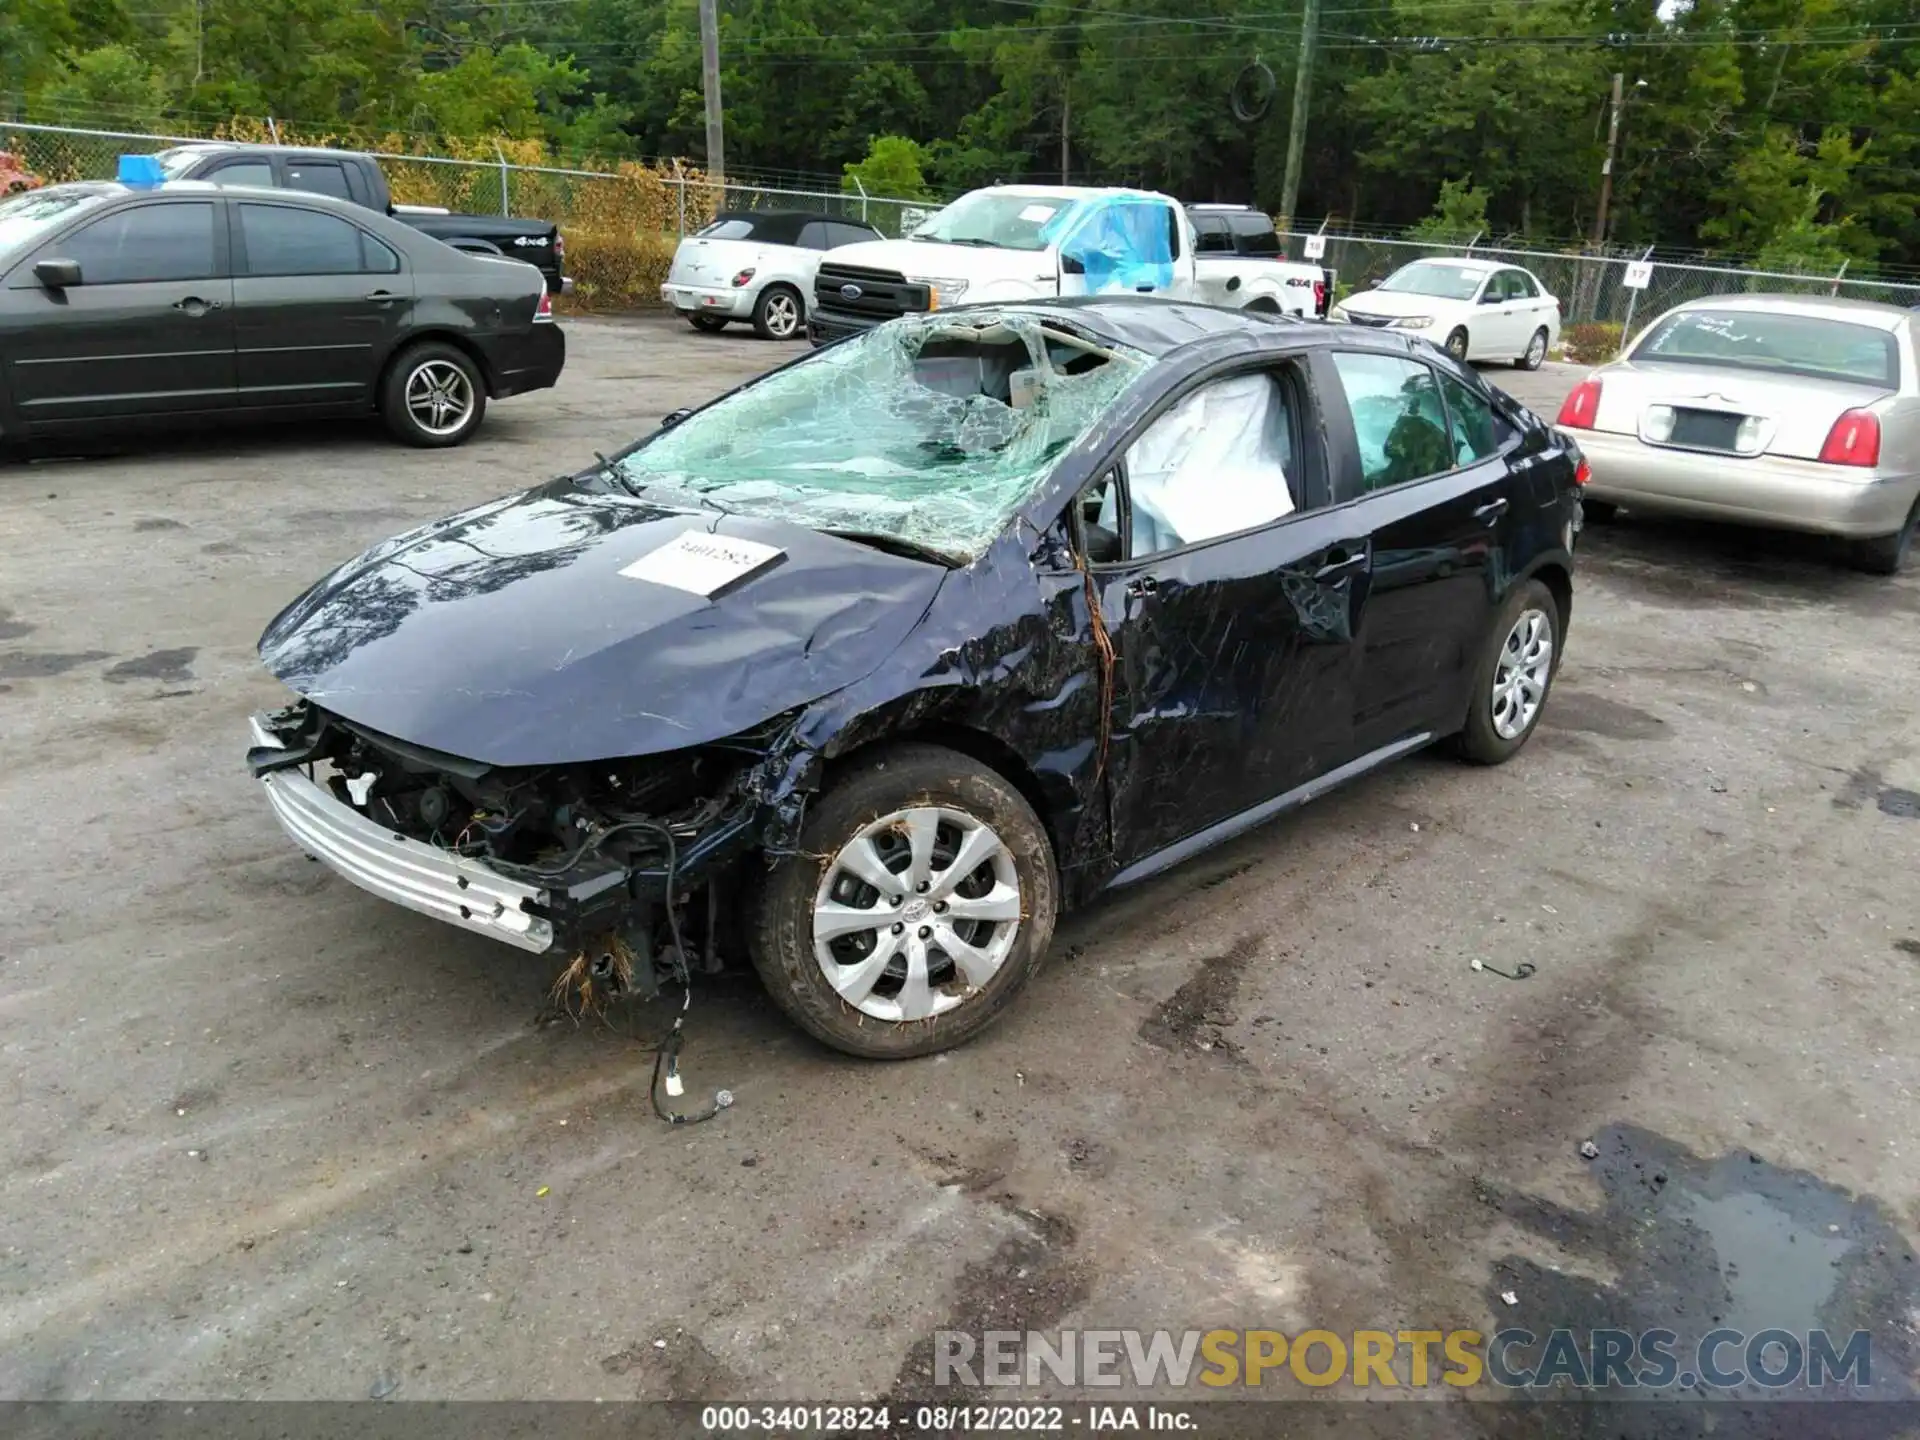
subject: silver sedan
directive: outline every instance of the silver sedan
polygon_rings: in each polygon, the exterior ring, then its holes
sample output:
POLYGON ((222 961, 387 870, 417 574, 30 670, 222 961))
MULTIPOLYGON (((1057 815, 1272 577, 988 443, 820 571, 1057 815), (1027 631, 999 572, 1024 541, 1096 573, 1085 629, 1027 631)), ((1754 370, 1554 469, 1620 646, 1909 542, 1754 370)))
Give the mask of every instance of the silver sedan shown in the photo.
POLYGON ((1592 467, 1584 505, 1590 518, 1604 521, 1617 506, 1833 535, 1850 540, 1856 564, 1877 573, 1894 574, 1907 559, 1920 518, 1920 369, 1916 368, 1915 317, 1907 310, 1871 303, 1774 294, 1696 300, 1665 313, 1644 330, 1620 359, 1593 372, 1568 396, 1556 423, 1571 433, 1592 467))

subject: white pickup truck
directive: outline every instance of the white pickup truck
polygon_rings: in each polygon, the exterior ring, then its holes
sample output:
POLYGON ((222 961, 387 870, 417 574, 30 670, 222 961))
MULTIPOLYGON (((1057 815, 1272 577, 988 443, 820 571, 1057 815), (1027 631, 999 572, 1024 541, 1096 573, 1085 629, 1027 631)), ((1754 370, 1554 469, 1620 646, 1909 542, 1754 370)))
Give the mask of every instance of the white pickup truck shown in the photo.
POLYGON ((812 344, 822 345, 901 315, 976 303, 1124 292, 1302 315, 1322 313, 1327 291, 1321 271, 1233 251, 1210 258, 1201 250, 1216 213, 1245 213, 1238 207, 1206 207, 1197 218, 1169 196, 1142 190, 1016 185, 975 189, 939 211, 904 239, 854 244, 835 250, 818 267, 807 329, 812 344))

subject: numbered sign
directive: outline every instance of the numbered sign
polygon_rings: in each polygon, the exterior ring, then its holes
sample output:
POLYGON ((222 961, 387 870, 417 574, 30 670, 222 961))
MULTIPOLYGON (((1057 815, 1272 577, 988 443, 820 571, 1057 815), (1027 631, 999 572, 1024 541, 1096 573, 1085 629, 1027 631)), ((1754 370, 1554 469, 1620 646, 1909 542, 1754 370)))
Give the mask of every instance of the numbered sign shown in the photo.
POLYGON ((1645 290, 1650 284, 1654 265, 1649 261, 1628 262, 1622 283, 1624 287, 1636 290, 1645 290))
POLYGON ((1308 260, 1318 260, 1323 258, 1326 250, 1326 237, 1322 234, 1314 234, 1305 238, 1304 247, 1304 257, 1308 260))

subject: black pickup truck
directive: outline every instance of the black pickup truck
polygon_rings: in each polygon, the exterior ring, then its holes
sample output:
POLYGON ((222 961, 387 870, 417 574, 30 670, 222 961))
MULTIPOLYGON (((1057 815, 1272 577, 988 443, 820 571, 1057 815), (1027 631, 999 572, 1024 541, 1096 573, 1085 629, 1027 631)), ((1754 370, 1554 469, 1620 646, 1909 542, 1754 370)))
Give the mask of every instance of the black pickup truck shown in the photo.
POLYGON ((356 152, 223 142, 185 144, 159 152, 156 157, 169 180, 199 179, 225 184, 304 190, 344 200, 380 212, 455 248, 473 253, 497 254, 529 263, 542 271, 553 294, 570 292, 573 282, 564 275, 564 239, 550 222, 501 216, 458 214, 436 208, 394 205, 385 175, 372 156, 356 152))

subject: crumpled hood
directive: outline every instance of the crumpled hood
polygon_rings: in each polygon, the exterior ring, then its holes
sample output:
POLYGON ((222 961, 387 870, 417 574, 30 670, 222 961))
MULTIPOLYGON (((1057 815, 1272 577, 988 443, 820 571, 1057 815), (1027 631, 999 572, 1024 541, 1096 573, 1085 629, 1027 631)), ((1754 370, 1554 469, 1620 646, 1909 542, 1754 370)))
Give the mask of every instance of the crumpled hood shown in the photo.
POLYGON ((506 766, 558 764, 669 751, 728 737, 862 678, 879 665, 921 619, 948 571, 780 521, 662 511, 639 500, 591 493, 559 483, 472 509, 380 544, 322 580, 269 624, 258 648, 269 670, 293 690, 334 713, 391 737, 485 763, 506 766), (710 598, 621 571, 685 533, 736 538, 778 548, 779 560, 710 598))

